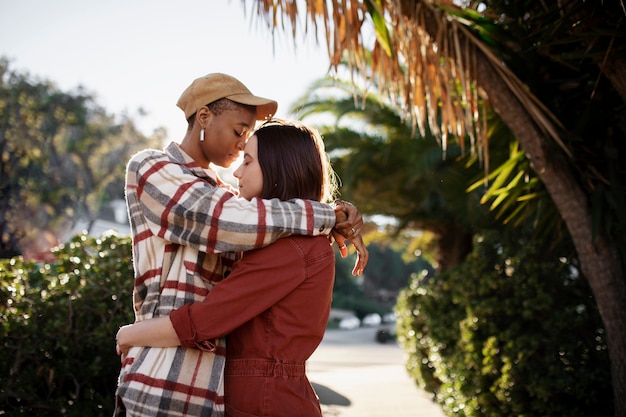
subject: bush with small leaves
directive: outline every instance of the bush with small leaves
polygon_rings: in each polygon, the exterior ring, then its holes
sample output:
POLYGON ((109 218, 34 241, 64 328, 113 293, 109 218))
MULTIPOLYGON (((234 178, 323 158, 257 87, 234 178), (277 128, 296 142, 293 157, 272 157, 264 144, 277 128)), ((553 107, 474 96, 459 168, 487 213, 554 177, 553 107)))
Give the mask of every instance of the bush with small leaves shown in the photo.
POLYGON ((417 383, 435 396, 446 414, 457 417, 483 417, 520 416, 561 417, 612 416, 613 400, 607 345, 600 318, 591 292, 572 259, 556 256, 553 251, 534 240, 520 237, 505 240, 496 233, 485 233, 475 241, 474 250, 462 265, 425 281, 416 279, 402 292, 396 307, 398 322, 398 339, 410 356, 406 366, 417 383))
POLYGON ((130 239, 107 234, 95 239, 80 233, 63 245, 53 249, 54 261, 43 263, 25 261, 20 257, 0 261, 0 316, 2 347, 0 358, 0 414, 15 416, 109 416, 113 414, 114 394, 121 363, 115 351, 115 335, 119 327, 134 320, 132 305, 133 276, 130 239))

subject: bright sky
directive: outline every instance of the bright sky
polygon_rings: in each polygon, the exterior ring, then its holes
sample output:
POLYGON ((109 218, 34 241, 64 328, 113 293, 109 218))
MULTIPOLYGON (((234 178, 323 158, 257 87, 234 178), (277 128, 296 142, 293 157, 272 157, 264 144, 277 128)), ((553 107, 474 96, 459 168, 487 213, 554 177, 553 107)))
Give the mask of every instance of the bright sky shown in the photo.
POLYGON ((325 44, 317 45, 312 33, 305 37, 303 33, 298 33, 296 47, 289 32, 277 32, 274 40, 262 20, 250 11, 254 1, 248 1, 245 10, 241 0, 56 0, 0 0, 0 55, 10 59, 10 68, 53 82, 63 91, 71 91, 80 86, 96 96, 97 103, 113 114, 127 113, 137 121, 142 131, 147 134, 160 126, 167 127, 170 140, 181 141, 186 127, 182 111, 176 107, 177 98, 193 79, 211 72, 224 72, 234 76, 246 84, 254 94, 275 99, 279 104, 277 116, 292 117, 286 112, 289 105, 304 92, 312 81, 326 75, 329 63, 325 44), (139 118, 138 111, 142 107, 149 115, 139 118))

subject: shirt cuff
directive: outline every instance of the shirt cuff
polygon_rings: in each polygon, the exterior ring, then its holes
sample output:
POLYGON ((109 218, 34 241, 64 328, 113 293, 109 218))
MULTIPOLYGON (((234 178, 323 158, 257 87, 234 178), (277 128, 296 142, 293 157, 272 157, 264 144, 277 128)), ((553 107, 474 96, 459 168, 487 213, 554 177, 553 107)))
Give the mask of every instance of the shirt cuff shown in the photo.
POLYGON ((313 235, 329 235, 334 227, 336 221, 336 217, 333 205, 326 204, 322 203, 314 202, 314 224, 313 235))
POLYGON ((216 352, 216 348, 217 344, 215 339, 212 339, 197 341, 197 332, 194 326, 190 313, 191 303, 184 305, 181 307, 170 312, 169 318, 180 342, 181 347, 188 348, 194 348, 202 351, 211 352, 216 352))

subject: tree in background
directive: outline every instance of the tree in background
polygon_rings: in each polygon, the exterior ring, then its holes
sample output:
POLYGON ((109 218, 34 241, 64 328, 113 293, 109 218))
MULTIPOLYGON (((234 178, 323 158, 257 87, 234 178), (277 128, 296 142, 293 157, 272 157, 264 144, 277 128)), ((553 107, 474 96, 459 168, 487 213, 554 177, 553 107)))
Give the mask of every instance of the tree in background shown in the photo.
MULTIPOLYGON (((407 248, 411 247, 410 243, 413 239, 410 233, 399 233, 391 238, 387 233, 370 230, 368 234, 368 250, 370 254, 366 273, 362 276, 355 280, 351 273, 354 263, 354 254, 346 259, 336 254, 336 267, 335 282, 333 290, 333 308, 353 311, 357 317, 362 318, 371 313, 385 314, 393 311, 399 291, 408 285, 413 275, 426 272, 432 274, 434 270, 424 255, 415 252, 407 253, 407 248)), ((371 224, 366 227, 371 228, 371 224)))
MULTIPOLYGON (((346 54, 354 72, 362 71, 365 79, 375 79, 423 133, 427 122, 445 150, 453 139, 462 147, 468 145, 482 156, 488 169, 489 143, 486 110, 492 108, 513 134, 564 223, 581 265, 581 271, 593 291, 607 333, 616 415, 626 414, 626 300, 626 280, 624 276, 624 261, 626 257, 625 194, 626 170, 618 164, 626 152, 626 75, 626 45, 623 28, 626 11, 623 1, 510 2, 502 1, 462 2, 463 7, 449 0, 386 1, 382 0, 318 1, 306 0, 306 27, 323 27, 332 67, 336 67, 346 54), (369 49, 373 51, 372 70, 363 65, 369 49)), ((284 16, 294 25, 290 34, 298 34, 298 6, 291 2, 256 0, 256 13, 265 18, 271 30, 285 26, 277 16, 284 16)), ((534 196, 507 195, 505 187, 496 197, 492 204, 503 204, 508 196, 519 202, 534 196)))
POLYGON ((435 250, 434 265, 440 270, 459 264, 471 250, 471 241, 474 230, 491 223, 491 215, 478 203, 479 193, 469 194, 465 191, 472 183, 472 179, 481 175, 481 170, 470 155, 463 155, 460 147, 451 145, 444 155, 436 139, 428 129, 423 137, 414 130, 397 109, 371 86, 368 92, 355 89, 353 82, 334 77, 326 77, 313 83, 304 95, 291 106, 290 111, 304 119, 322 120, 317 126, 321 133, 335 169, 342 182, 343 197, 354 202, 364 214, 392 216, 398 222, 396 230, 408 229, 431 232, 435 237, 435 250))
POLYGON ((0 58, 0 179, 0 257, 10 257, 19 254, 35 255, 44 252, 66 238, 78 221, 93 222, 104 202, 123 197, 123 189, 125 162, 138 150, 148 147, 161 147, 161 136, 147 137, 138 132, 132 120, 125 118, 118 122, 95 103, 92 97, 81 90, 69 93, 59 91, 52 82, 34 80, 26 74, 17 73, 10 69, 8 60, 0 58))
MULTIPOLYGON (((513 207, 501 203, 492 214, 506 222, 515 221, 515 229, 507 227, 490 217, 477 198, 484 194, 484 178, 471 182, 482 175, 472 158, 462 157, 457 147, 450 145, 448 158, 444 160, 439 146, 431 135, 416 137, 394 109, 384 105, 380 97, 371 92, 363 95, 341 80, 328 78, 316 82, 291 110, 304 117, 324 121, 319 125, 347 195, 370 214, 397 214, 401 230, 416 226, 433 232, 442 230, 441 223, 465 224, 476 240, 475 255, 465 251, 461 257, 454 246, 441 242, 443 234, 437 235, 437 259, 445 259, 435 274, 422 264, 413 264, 412 282, 402 291, 396 310, 399 325, 398 339, 409 356, 406 367, 419 384, 434 395, 448 414, 463 416, 501 415, 584 416, 591 410, 602 410, 606 415, 612 408, 604 332, 587 285, 580 276, 569 240, 554 239, 561 232, 555 210, 510 133, 494 115, 490 120, 491 133, 498 146, 492 146, 490 180, 494 180, 486 194, 498 195, 506 188, 519 195, 534 193, 536 197, 513 207), (513 177, 524 178, 520 187, 513 177), (473 179, 467 167, 473 162, 473 179)), ((368 235, 370 259, 361 288, 366 295, 369 288, 388 288, 407 264, 392 256, 391 244, 372 242, 371 231, 368 235)), ((424 244, 395 238, 389 241, 411 253, 424 244)))

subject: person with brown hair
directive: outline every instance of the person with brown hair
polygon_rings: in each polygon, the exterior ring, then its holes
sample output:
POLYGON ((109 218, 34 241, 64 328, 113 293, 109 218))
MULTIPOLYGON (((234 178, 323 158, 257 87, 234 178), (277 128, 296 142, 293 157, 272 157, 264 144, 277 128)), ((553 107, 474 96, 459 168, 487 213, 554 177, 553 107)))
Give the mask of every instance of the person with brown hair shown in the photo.
MULTIPOLYGON (((209 164, 228 167, 238 158, 258 120, 268 118, 276 112, 276 101, 255 96, 239 81, 227 75, 216 73, 196 79, 182 94, 177 104, 183 111, 188 123, 188 129, 180 145, 173 142, 162 151, 146 150, 135 155, 128 164, 126 178, 126 196, 131 226, 135 280, 133 299, 136 322, 164 316, 188 303, 202 301, 216 284, 229 272, 242 251, 266 246, 282 237, 293 235, 321 236, 326 240, 333 229, 344 234, 335 235, 344 256, 346 252, 344 241, 345 237, 358 244, 362 222, 361 214, 349 203, 331 205, 304 199, 293 199, 288 201, 240 198, 219 179, 209 164)), ((132 348, 124 358, 116 395, 116 415, 224 416, 224 389, 225 339, 219 338, 211 351, 185 348, 132 348)), ((362 248, 354 271, 359 274, 367 261, 367 251, 362 248)))
MULTIPOLYGON (((319 401, 305 374, 305 363, 322 340, 329 317, 335 270, 334 254, 327 237, 292 236, 280 239, 267 247, 246 252, 227 278, 216 285, 201 303, 187 304, 171 312, 169 316, 141 322, 121 328, 118 334, 118 342, 123 353, 131 346, 187 347, 207 351, 216 349, 215 339, 227 336, 225 383, 225 400, 226 416, 286 416, 321 416, 319 401)), ((308 199, 321 202, 330 201, 337 186, 321 139, 317 132, 299 123, 272 120, 260 126, 245 146, 243 163, 234 173, 239 183, 240 196, 251 201, 262 199, 308 199)))

